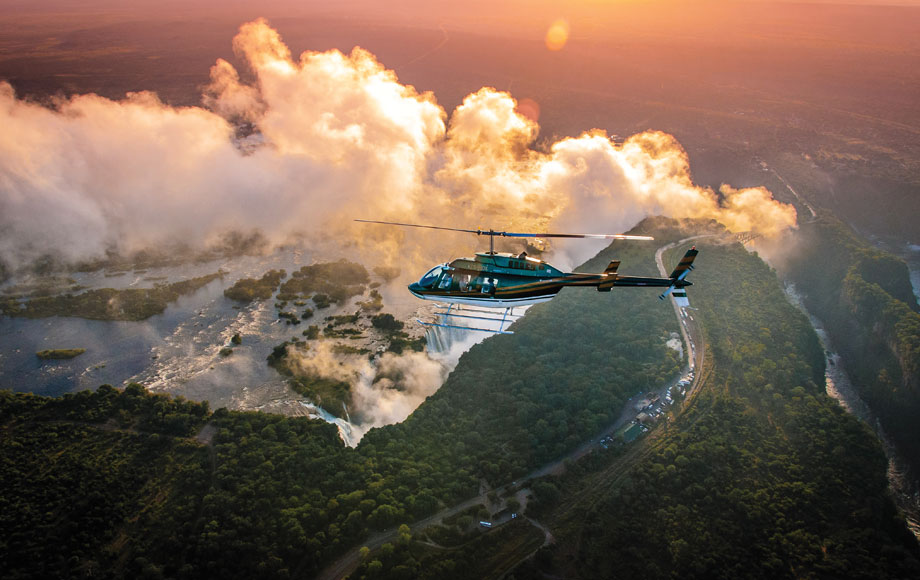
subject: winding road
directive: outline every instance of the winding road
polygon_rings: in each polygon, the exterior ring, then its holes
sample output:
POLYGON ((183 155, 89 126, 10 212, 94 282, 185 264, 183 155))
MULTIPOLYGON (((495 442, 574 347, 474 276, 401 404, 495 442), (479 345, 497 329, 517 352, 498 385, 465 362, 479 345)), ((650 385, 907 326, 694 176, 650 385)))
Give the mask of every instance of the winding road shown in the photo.
MULTIPOLYGON (((692 368, 700 368, 702 361, 703 349, 694 349, 691 345, 696 344, 701 345, 700 334, 692 318, 682 316, 682 312, 676 301, 672 299, 671 303, 678 321, 686 350, 687 353, 691 353, 694 357, 692 368), (697 339, 695 342, 691 342, 691 331, 688 326, 692 328, 697 339)), ((686 244, 692 241, 705 238, 718 237, 720 234, 707 234, 689 237, 658 248, 655 255, 656 263, 661 276, 668 276, 668 270, 665 266, 663 260, 663 253, 675 247, 686 244)), ((697 386, 698 380, 694 380, 693 387, 697 386)))

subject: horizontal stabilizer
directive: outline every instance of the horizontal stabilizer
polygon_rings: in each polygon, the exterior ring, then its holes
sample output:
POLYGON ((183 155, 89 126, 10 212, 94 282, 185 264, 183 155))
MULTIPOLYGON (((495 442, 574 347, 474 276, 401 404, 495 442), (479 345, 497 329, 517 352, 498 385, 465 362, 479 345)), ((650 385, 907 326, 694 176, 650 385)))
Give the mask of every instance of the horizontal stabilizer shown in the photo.
POLYGON ((684 308, 689 306, 689 301, 687 296, 686 289, 675 289, 673 293, 674 300, 678 307, 684 308))

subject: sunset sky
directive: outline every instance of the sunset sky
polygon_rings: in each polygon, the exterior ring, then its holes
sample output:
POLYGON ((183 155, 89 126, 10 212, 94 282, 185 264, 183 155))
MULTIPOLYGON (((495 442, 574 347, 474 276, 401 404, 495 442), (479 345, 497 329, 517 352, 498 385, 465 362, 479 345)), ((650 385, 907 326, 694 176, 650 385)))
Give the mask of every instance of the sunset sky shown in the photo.
POLYGON ((7 81, 7 142, 2 161, 16 186, 4 212, 22 239, 6 251, 27 256, 57 246, 76 257, 98 253, 114 240, 133 248, 176 236, 205 243, 227 227, 274 228, 281 236, 331 220, 341 222, 361 208, 383 218, 404 214, 432 222, 450 218, 477 223, 514 203, 515 218, 531 227, 626 230, 644 215, 716 216, 742 229, 782 230, 796 219, 782 209, 762 210, 769 197, 760 172, 745 169, 752 157, 778 150, 842 160, 868 159, 885 174, 914 171, 920 119, 918 8, 791 3, 634 1, 432 3, 415 0, 396 2, 134 2, 54 0, 27 2, 8 1, 0 20, 0 82, 7 81), (227 137, 230 127, 244 121, 256 130, 242 142, 227 137), (59 228, 40 227, 56 216, 38 208, 61 209, 59 228), (148 218, 155 191, 157 220, 148 218), (42 230, 41 242, 25 234, 42 230), (81 244, 66 243, 81 231, 81 244), (757 225, 752 216, 771 217, 757 225))

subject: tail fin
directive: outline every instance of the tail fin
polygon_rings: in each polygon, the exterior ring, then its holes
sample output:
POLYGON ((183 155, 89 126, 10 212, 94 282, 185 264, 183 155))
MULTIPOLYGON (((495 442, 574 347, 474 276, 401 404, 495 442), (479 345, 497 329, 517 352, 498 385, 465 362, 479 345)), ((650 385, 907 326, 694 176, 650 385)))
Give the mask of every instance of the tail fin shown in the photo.
POLYGON ((698 253, 699 253, 694 246, 689 249, 669 277, 673 280, 682 280, 693 268, 693 262, 698 253))
POLYGON ((679 307, 688 307, 689 303, 686 292, 685 287, 690 285, 690 282, 685 282, 684 279, 689 272, 693 269, 693 262, 698 253, 694 245, 686 253, 670 276, 671 284, 665 292, 658 297, 662 300, 673 292, 674 293, 675 301, 679 307))
POLYGON ((612 260, 603 273, 608 279, 598 284, 597 289, 600 292, 609 292, 614 285, 617 279, 617 271, 621 261, 619 260, 612 260))

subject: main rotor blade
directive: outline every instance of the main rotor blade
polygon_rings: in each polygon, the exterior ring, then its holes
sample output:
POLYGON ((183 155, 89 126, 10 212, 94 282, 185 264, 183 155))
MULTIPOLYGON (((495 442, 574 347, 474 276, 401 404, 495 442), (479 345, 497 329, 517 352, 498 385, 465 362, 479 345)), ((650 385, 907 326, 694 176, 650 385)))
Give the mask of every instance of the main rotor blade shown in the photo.
POLYGON ((645 241, 654 240, 652 236, 644 236, 620 234, 580 234, 558 233, 530 233, 496 232, 496 235, 500 235, 508 237, 548 238, 578 238, 601 239, 636 240, 641 240, 645 241))
POLYGON ((646 241, 655 240, 650 236, 644 236, 621 234, 583 234, 561 233, 520 233, 477 229, 477 230, 453 228, 437 226, 381 221, 358 219, 354 219, 358 222, 421 228, 470 233, 481 235, 507 237, 530 238, 571 238, 637 240, 646 241))
POLYGON ((471 233, 479 235, 488 233, 481 230, 474 230, 453 228, 436 226, 412 224, 404 223, 381 221, 359 219, 355 219, 354 221, 366 223, 372 223, 379 224, 421 228, 471 233))

